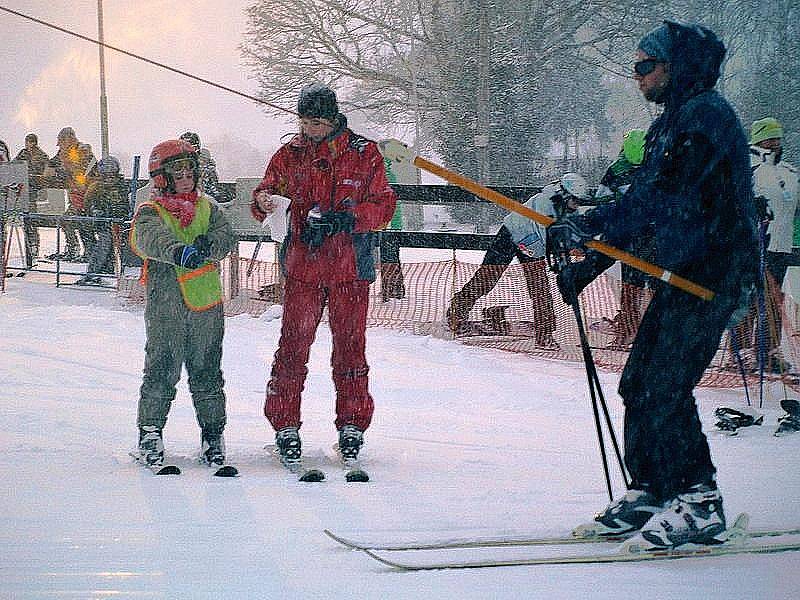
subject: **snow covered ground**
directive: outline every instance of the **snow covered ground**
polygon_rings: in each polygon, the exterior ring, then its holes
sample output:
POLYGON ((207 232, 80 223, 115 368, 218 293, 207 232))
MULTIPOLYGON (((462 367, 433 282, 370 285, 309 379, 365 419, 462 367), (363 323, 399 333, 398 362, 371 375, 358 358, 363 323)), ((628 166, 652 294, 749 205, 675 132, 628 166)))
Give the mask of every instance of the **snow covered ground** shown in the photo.
MULTIPOLYGON (((186 387, 182 382, 165 431, 167 451, 185 470, 180 477, 155 477, 132 462, 127 453, 134 447, 136 405, 143 356, 144 330, 141 307, 125 307, 107 291, 55 287, 45 275, 10 280, 0 302, 2 345, 0 352, 0 467, 8 479, 0 492, 4 526, 0 532, 0 598, 396 598, 479 599, 490 598, 797 598, 800 593, 800 554, 738 556, 627 565, 519 567, 475 571, 393 572, 358 552, 345 549, 323 535, 323 529, 381 539, 505 534, 563 534, 604 506, 607 501, 582 366, 463 346, 452 342, 377 329, 368 330, 371 387, 378 409, 363 452, 373 480, 367 484, 346 484, 333 461, 333 392, 330 377, 330 334, 323 324, 313 349, 303 411, 303 437, 306 453, 329 473, 323 484, 299 484, 267 457, 264 448, 274 437, 262 415, 265 376, 278 339, 280 321, 240 316, 228 319, 224 359, 229 416, 226 434, 230 460, 241 468, 241 477, 222 481, 194 462, 199 436, 186 387)), ((708 431, 728 514, 748 511, 754 528, 800 526, 800 436, 772 437, 778 412, 777 395, 764 407, 765 424, 729 438, 708 431)), ((742 391, 700 390, 699 403, 706 430, 710 430, 716 405, 742 406, 742 391)), ((603 374, 602 380, 614 418, 620 423, 621 407, 615 392, 618 375, 603 374)), ((481 556, 507 555, 508 550, 488 549, 481 556)))

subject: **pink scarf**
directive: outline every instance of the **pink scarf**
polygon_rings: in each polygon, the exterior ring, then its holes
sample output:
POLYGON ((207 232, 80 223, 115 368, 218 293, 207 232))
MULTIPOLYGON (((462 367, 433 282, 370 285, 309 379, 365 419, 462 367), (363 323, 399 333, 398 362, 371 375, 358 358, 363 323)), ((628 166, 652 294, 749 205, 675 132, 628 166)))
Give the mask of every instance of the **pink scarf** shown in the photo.
POLYGON ((191 192, 180 194, 174 194, 166 193, 156 198, 157 202, 179 221, 181 227, 185 228, 193 221, 198 197, 197 190, 191 192))

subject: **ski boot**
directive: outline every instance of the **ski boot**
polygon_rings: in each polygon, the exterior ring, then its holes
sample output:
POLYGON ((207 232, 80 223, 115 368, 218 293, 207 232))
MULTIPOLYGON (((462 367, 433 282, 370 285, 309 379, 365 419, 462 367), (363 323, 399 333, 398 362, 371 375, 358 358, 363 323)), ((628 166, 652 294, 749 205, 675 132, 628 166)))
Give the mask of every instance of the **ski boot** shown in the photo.
POLYGON ((787 413, 778 419, 778 426, 774 435, 779 437, 800 431, 800 402, 792 399, 785 399, 781 401, 781 406, 787 413))
POLYGON ((671 549, 687 544, 715 545, 723 542, 726 524, 721 493, 715 486, 701 484, 692 487, 688 492, 678 495, 671 503, 668 509, 653 516, 636 535, 622 544, 623 552, 632 553, 663 549, 671 549))
POLYGON ((755 415, 749 414, 727 407, 718 407, 715 411, 715 415, 718 420, 715 426, 721 431, 726 432, 730 435, 734 435, 738 434, 738 429, 744 427, 756 425, 761 425, 763 422, 763 415, 755 415))
POLYGON ((163 464, 164 456, 164 448, 161 429, 155 426, 141 426, 139 429, 139 445, 138 445, 140 460, 147 466, 151 467, 163 464))
POLYGON ((86 275, 77 280, 74 284, 80 286, 93 285, 98 285, 102 283, 101 277, 97 276, 92 276, 86 275))
POLYGON ((630 489, 620 498, 612 503, 602 512, 596 515, 594 521, 577 527, 573 530, 572 535, 579 538, 592 537, 612 537, 621 536, 638 530, 656 514, 661 513, 666 506, 658 502, 654 496, 647 491, 636 489, 630 489))
POLYGON ((353 425, 345 425, 339 430, 338 441, 339 452, 343 461, 353 461, 357 460, 359 452, 363 444, 363 431, 353 425))
POLYGON ((302 449, 298 429, 297 427, 285 427, 276 432, 276 445, 281 461, 286 464, 299 463, 301 458, 302 449))
POLYGON ((203 430, 201 433, 201 459, 207 464, 211 466, 222 466, 225 462, 225 445, 223 433, 221 431, 203 430))

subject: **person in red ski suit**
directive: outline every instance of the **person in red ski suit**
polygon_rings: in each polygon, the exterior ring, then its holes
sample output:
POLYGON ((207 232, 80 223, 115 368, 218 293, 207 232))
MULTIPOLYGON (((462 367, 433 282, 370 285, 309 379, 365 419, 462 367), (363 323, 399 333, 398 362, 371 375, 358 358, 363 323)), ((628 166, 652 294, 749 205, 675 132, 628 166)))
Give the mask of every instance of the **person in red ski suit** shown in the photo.
POLYGON ((375 406, 368 390, 368 367, 365 355, 365 333, 370 284, 375 278, 372 232, 385 228, 395 212, 396 197, 387 180, 382 157, 375 143, 351 131, 347 126, 346 117, 339 112, 335 92, 326 86, 314 83, 302 88, 299 99, 300 133, 280 148, 270 160, 262 181, 253 192, 252 215, 262 221, 276 209, 270 196, 277 194, 289 198, 288 233, 282 244, 280 255, 286 283, 281 334, 266 392, 265 415, 275 430, 277 447, 283 461, 299 461, 302 452, 299 435, 301 395, 308 370, 309 352, 326 303, 328 307, 333 346, 331 362, 336 393, 336 427, 339 432, 339 447, 344 459, 355 459, 363 442, 363 433, 370 424, 375 406))

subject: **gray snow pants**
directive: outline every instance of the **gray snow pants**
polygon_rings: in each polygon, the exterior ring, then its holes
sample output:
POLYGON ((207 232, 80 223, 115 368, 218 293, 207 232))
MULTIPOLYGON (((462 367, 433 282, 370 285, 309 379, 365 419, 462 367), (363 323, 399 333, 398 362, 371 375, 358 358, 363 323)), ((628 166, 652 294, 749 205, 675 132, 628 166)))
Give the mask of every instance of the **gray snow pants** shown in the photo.
POLYGON ((188 374, 188 383, 198 423, 203 431, 222 432, 226 422, 224 383, 221 369, 222 345, 224 330, 223 306, 219 305, 202 312, 189 311, 182 303, 178 306, 171 302, 167 311, 162 305, 145 313, 146 333, 145 360, 143 380, 140 390, 137 425, 141 427, 147 425, 163 428, 174 397, 184 363, 188 374))

